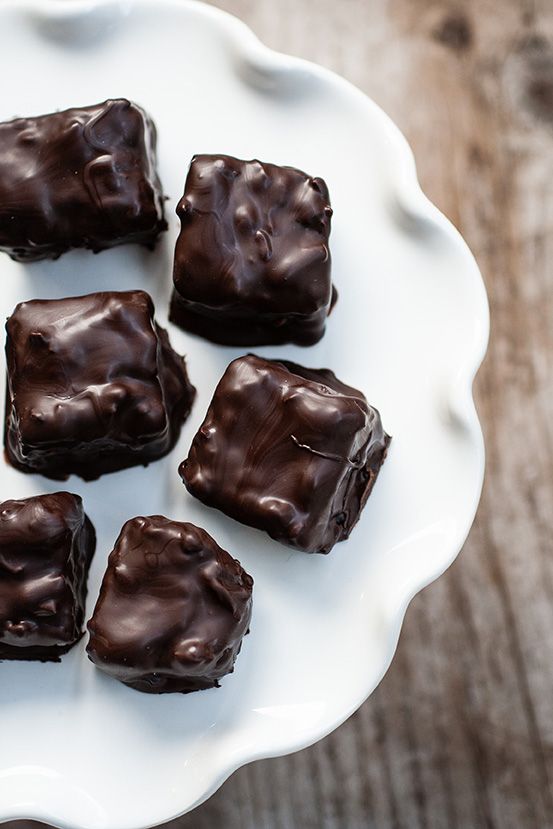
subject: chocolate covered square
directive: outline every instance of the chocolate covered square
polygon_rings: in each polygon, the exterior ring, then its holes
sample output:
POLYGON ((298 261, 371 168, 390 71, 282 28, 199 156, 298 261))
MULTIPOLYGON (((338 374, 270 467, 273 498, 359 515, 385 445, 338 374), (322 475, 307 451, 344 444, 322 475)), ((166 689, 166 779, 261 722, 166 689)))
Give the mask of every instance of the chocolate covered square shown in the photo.
POLYGON ((232 362, 219 382, 204 421, 194 439, 187 459, 182 463, 179 471, 188 490, 206 504, 217 508, 239 521, 265 531, 276 540, 307 552, 328 553, 336 542, 346 539, 359 518, 385 458, 390 438, 384 431, 378 411, 369 405, 361 392, 339 381, 330 370, 309 369, 286 361, 267 360, 249 354, 232 362))
POLYGON ((94 528, 84 512, 81 498, 66 491, 19 500, 8 500, 0 504, 0 659, 13 659, 55 661, 81 638, 88 571, 95 547, 95 535, 94 528))
POLYGON ((105 673, 138 690, 149 693, 188 692, 218 686, 221 678, 232 671, 251 618, 253 581, 236 560, 220 547, 206 531, 189 523, 178 522, 157 515, 130 519, 123 527, 110 557, 94 613, 89 623, 90 638, 87 648, 89 658, 105 673))
POLYGON ((174 289, 171 304, 171 320, 185 329, 222 344, 253 345, 293 342, 302 345, 314 344, 323 336, 326 320, 336 296, 331 281, 331 260, 328 244, 332 212, 326 182, 294 168, 224 156, 199 155, 193 158, 186 182, 184 195, 176 210, 182 227, 176 244, 174 267, 174 289))
POLYGON ((152 247, 161 231, 166 229, 163 206, 164 201, 156 168, 156 129, 151 119, 142 108, 125 99, 112 99, 96 105, 0 123, 0 248, 16 260, 25 262, 58 257, 69 249, 85 247, 97 252, 120 244, 139 243, 152 247))
POLYGON ((172 350, 166 332, 155 323, 152 299, 143 291, 105 292, 57 300, 36 300, 20 303, 6 323, 8 378, 5 437, 8 460, 22 471, 38 472, 55 479, 63 479, 73 473, 89 480, 108 472, 138 464, 145 464, 166 454, 174 444, 193 401, 194 391, 188 380, 184 360, 172 350))

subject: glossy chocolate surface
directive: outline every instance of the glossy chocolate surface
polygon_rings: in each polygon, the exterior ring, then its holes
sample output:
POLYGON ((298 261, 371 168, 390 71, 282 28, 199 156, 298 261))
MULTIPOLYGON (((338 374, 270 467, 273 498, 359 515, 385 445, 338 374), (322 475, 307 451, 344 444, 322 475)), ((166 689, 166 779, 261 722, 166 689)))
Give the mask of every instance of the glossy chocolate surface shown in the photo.
POLYGON ((171 305, 171 320, 187 330, 219 343, 238 345, 276 344, 290 342, 306 346, 317 342, 324 333, 326 319, 336 298, 331 282, 331 261, 328 245, 332 212, 326 183, 294 168, 252 161, 242 161, 232 157, 200 155, 193 158, 186 182, 184 195, 176 210, 181 222, 181 231, 176 245, 174 269, 174 290, 171 305))
POLYGON ((21 118, 0 124, 0 248, 18 261, 30 261, 57 257, 71 248, 89 248, 95 252, 124 243, 140 243, 152 247, 160 232, 167 228, 163 213, 163 198, 156 168, 156 132, 153 122, 141 108, 125 99, 115 99, 99 104, 31 118, 21 118))
POLYGON ((253 580, 240 565, 203 530, 191 524, 172 521, 162 516, 135 517, 124 525, 110 557, 93 617, 88 624, 90 639, 87 649, 89 658, 102 670, 135 689, 149 693, 186 692, 217 686, 220 678, 232 671, 251 617, 253 580))
POLYGON ((81 638, 88 571, 96 543, 94 528, 84 512, 81 498, 66 491, 19 500, 8 500, 0 504, 0 659, 14 659, 56 661, 81 638))
POLYGON ((390 437, 384 432, 378 411, 370 406, 361 392, 339 381, 331 371, 310 369, 285 361, 272 361, 250 355, 232 361, 219 383, 203 424, 194 439, 188 457, 178 469, 188 490, 206 504, 217 508, 239 521, 265 531, 276 540, 307 552, 328 553, 336 542, 346 539, 357 522, 385 458, 390 437))
POLYGON ((5 441, 8 461, 23 471, 40 473, 54 479, 64 479, 73 472, 88 481, 104 473, 156 460, 170 451, 179 436, 182 423, 190 411, 195 392, 188 379, 184 360, 172 350, 166 332, 155 323, 152 299, 144 291, 94 293, 86 296, 54 300, 35 300, 19 304, 8 321, 6 350, 8 366, 5 441))

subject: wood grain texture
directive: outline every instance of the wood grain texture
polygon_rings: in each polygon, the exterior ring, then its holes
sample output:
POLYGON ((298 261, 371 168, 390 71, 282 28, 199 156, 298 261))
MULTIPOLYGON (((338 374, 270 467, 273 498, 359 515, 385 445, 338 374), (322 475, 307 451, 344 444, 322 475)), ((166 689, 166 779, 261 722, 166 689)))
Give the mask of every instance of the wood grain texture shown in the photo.
POLYGON ((476 397, 485 432, 488 456, 487 479, 478 518, 463 553, 448 573, 414 600, 406 616, 398 651, 389 673, 369 701, 341 728, 314 747, 290 757, 256 763, 237 772, 205 806, 166 827, 173 829, 527 829, 553 828, 553 192, 553 2, 546 0, 216 0, 215 4, 240 16, 271 46, 315 60, 342 73, 373 97, 398 123, 414 148, 423 188, 465 235, 483 271, 491 302, 492 336, 489 354, 476 383, 476 397))

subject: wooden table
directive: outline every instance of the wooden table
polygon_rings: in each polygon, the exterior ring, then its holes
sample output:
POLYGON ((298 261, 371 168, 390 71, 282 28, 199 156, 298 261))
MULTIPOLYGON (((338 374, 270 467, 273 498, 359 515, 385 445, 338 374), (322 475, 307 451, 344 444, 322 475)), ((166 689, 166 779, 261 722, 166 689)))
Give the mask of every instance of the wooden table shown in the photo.
POLYGON ((477 520, 465 549, 449 572, 415 599, 407 613, 397 655, 380 687, 358 712, 329 738, 294 756, 256 763, 237 772, 205 806, 169 825, 173 829, 525 829, 553 828, 553 41, 553 0, 215 0, 215 4, 244 18, 268 45, 321 62, 345 75, 375 99, 403 129, 415 151, 423 188, 465 235, 482 268, 491 302, 492 336, 489 354, 476 382, 476 396, 487 442, 487 480, 477 520))

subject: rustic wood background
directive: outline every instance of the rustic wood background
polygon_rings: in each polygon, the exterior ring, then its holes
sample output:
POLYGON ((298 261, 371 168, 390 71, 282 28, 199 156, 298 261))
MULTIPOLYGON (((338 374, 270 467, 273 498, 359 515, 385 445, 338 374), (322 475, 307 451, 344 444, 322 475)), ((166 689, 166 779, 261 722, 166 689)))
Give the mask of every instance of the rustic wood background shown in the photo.
MULTIPOLYGON (((487 480, 477 520, 462 555, 446 575, 416 598, 408 611, 395 661, 377 691, 345 725, 319 744, 293 756, 253 764, 237 772, 209 802, 165 829, 492 829, 549 829, 553 824, 553 52, 553 0, 214 0, 214 4, 240 16, 271 46, 315 60, 343 74, 372 96, 398 122, 414 149, 424 190, 463 232, 481 265, 493 313, 490 351, 475 388, 488 446, 487 480)), ((31 824, 17 823, 11 829, 27 829, 31 824)))

